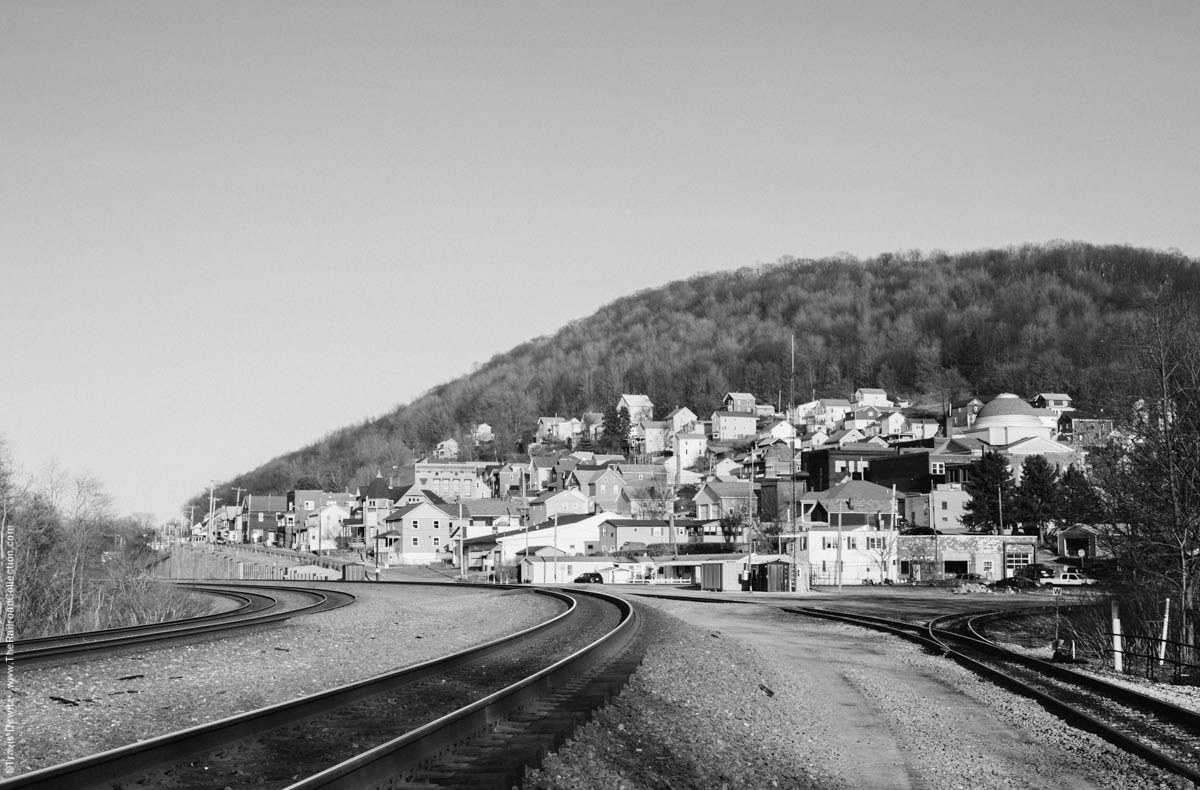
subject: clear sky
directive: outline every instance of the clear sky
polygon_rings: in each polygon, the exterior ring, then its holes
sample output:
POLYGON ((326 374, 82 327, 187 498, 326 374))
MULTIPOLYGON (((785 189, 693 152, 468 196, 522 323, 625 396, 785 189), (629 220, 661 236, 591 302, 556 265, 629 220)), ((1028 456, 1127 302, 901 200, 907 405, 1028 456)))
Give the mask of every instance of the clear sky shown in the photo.
POLYGON ((375 417, 529 338, 546 334, 620 296, 694 274, 778 259, 921 248, 954 251, 1062 238, 1200 252, 1200 2, 1175 2, 450 2, 160 2, 8 0, 0 7, 0 434, 30 474, 50 463, 103 479, 118 511, 174 516, 188 496, 348 424, 375 417))

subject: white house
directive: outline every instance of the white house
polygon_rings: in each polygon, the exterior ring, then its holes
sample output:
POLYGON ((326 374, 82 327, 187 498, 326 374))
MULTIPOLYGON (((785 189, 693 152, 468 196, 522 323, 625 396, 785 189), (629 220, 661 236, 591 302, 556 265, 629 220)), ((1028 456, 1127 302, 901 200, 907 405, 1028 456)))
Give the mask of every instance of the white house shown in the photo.
POLYGON ((679 459, 679 466, 683 469, 691 469, 699 459, 704 458, 707 452, 707 438, 704 434, 696 433, 677 433, 672 436, 670 442, 670 448, 675 457, 679 459))
POLYGON ((858 409, 867 406, 874 406, 881 409, 891 408, 895 405, 888 397, 885 390, 877 388, 858 388, 853 394, 851 400, 858 409))
POLYGON ((625 408, 628 412, 631 427, 636 426, 644 421, 653 419, 653 404, 648 396, 640 394, 622 394, 617 405, 617 409, 625 408))
POLYGON ((755 415, 741 412, 719 411, 712 414, 712 436, 714 441, 719 442, 755 436, 757 431, 757 419, 755 415))

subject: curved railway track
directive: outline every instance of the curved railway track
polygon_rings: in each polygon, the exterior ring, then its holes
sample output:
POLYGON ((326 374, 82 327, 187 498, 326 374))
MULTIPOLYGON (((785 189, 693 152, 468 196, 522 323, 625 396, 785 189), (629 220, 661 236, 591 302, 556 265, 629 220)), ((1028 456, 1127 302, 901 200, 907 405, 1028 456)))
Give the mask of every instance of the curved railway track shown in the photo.
POLYGON ((55 659, 83 652, 94 652, 194 637, 203 637, 226 631, 276 623, 298 615, 318 613, 350 604, 356 599, 354 595, 340 591, 294 587, 250 586, 219 584, 188 584, 183 585, 202 593, 228 598, 239 603, 233 610, 173 621, 16 641, 6 661, 17 663, 55 659), (281 600, 284 596, 308 599, 306 604, 289 607, 281 600))
POLYGON ((637 611, 624 599, 597 591, 535 590, 563 601, 566 611, 538 626, 461 652, 309 696, 174 733, 0 782, 0 790, 17 788, 206 787, 239 788, 300 788, 429 787, 448 782, 456 787, 511 788, 528 765, 536 765, 598 707, 616 693, 640 663, 644 650, 637 611))
POLYGON ((1035 700, 1072 725, 1094 733, 1122 749, 1200 785, 1200 714, 1057 664, 1010 651, 982 637, 976 625, 996 613, 958 614, 937 618, 924 625, 865 615, 806 608, 789 608, 785 611, 886 631, 914 641, 954 659, 989 680, 1035 700))

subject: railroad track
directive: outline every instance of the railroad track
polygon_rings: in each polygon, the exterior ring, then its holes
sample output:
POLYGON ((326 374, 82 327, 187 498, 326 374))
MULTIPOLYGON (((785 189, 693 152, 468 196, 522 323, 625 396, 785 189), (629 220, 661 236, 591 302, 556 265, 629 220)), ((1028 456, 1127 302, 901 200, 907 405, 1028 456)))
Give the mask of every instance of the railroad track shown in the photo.
POLYGON ((67 657, 82 652, 95 652, 193 637, 203 637, 226 631, 276 623, 301 614, 312 614, 348 605, 356 599, 352 594, 339 591, 278 586, 236 586, 224 584, 185 584, 190 588, 202 593, 228 598, 237 602, 237 606, 229 611, 166 622, 15 641, 6 662, 25 663, 67 657), (306 603, 296 606, 284 605, 283 596, 306 599, 306 603))
POLYGON ((313 695, 174 733, 0 782, 0 790, 23 788, 201 787, 308 790, 315 788, 426 788, 438 786, 508 788, 519 782, 526 765, 536 765, 594 711, 616 693, 640 663, 644 648, 637 611, 626 600, 598 591, 532 590, 563 600, 567 610, 543 624, 472 649, 313 695))
POLYGON ((998 684, 1034 700, 1069 723, 1104 738, 1120 748, 1200 785, 1200 714, 1051 662, 1010 651, 984 638, 978 630, 978 623, 998 614, 947 615, 923 625, 870 616, 815 609, 791 608, 787 611, 886 631, 912 640, 949 657, 998 684))

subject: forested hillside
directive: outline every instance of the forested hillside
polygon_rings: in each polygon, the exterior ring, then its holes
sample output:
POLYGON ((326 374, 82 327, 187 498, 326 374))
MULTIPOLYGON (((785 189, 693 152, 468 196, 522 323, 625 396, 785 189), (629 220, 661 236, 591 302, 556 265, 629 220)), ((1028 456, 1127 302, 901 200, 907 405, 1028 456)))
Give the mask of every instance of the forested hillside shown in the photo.
POLYGON ((258 493, 281 493, 303 479, 339 491, 428 452, 441 440, 455 436, 466 450, 470 427, 483 421, 492 425, 497 438, 485 458, 513 456, 541 415, 578 415, 584 411, 611 411, 621 392, 649 394, 658 415, 683 404, 702 415, 717 407, 726 391, 749 391, 766 401, 787 403, 790 388, 791 338, 795 337, 795 398, 846 397, 858 386, 877 386, 928 405, 935 414, 945 400, 1008 391, 1024 395, 1047 391, 1068 392, 1083 411, 1110 407, 1128 396, 1116 388, 1127 352, 1129 320, 1157 294, 1200 295, 1200 264, 1177 253, 1077 243, 1054 243, 956 254, 928 253, 885 254, 871 259, 782 260, 777 263, 696 277, 622 298, 550 336, 534 339, 490 360, 473 373, 437 387, 394 412, 336 432, 299 451, 275 459, 227 483, 258 493))

